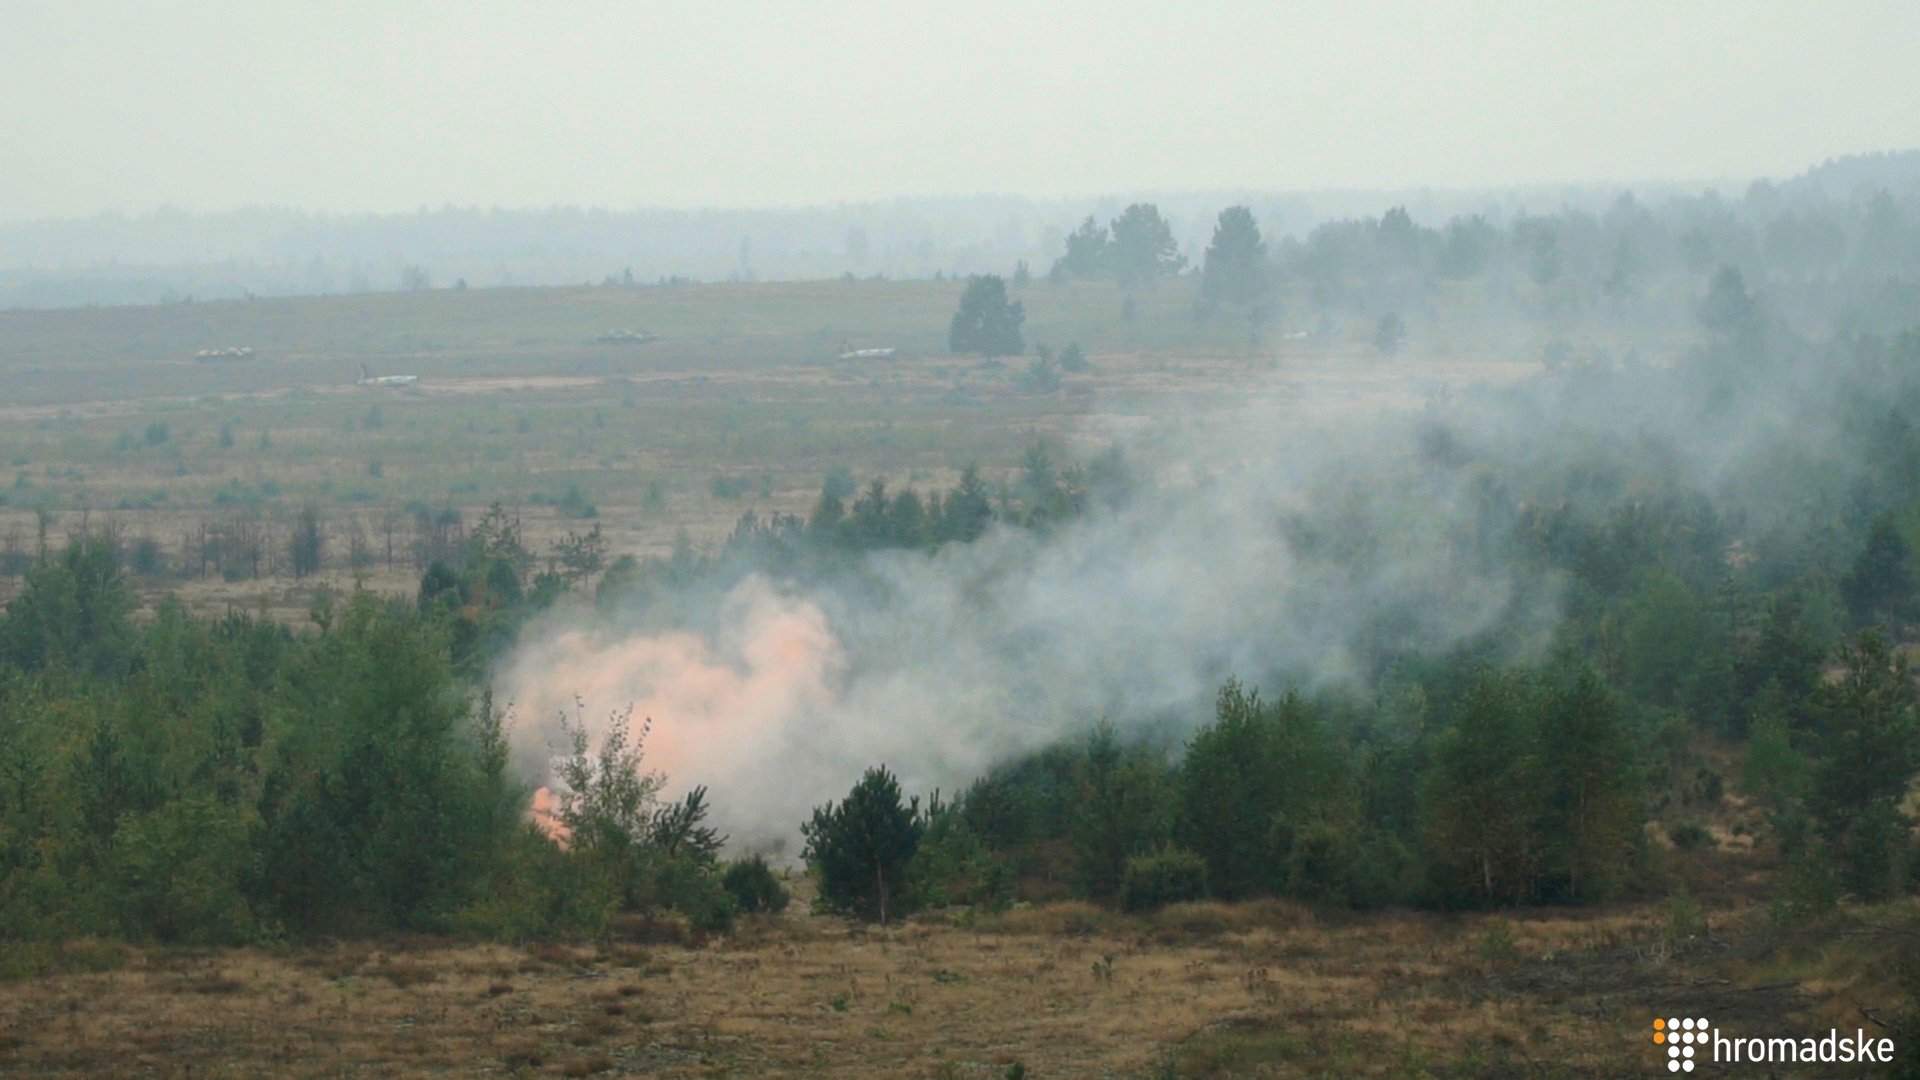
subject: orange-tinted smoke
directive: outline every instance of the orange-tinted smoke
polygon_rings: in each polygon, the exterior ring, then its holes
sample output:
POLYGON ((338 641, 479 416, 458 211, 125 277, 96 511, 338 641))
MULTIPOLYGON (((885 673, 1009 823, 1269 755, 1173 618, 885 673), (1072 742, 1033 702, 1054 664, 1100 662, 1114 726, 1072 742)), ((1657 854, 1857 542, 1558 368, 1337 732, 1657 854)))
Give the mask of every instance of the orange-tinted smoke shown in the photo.
POLYGON ((551 738, 554 717, 574 714, 576 701, 583 702, 590 739, 597 745, 610 716, 631 710, 634 725, 649 716, 653 724, 644 746, 643 768, 664 773, 670 791, 716 782, 744 757, 755 757, 792 735, 794 720, 833 702, 833 681, 841 665, 841 650, 822 612, 809 602, 781 595, 761 579, 749 579, 728 598, 719 624, 727 628, 716 642, 686 631, 636 637, 606 637, 583 630, 561 631, 522 650, 506 689, 532 730, 551 738))
POLYGON ((552 842, 563 849, 567 847, 571 834, 569 827, 558 816, 560 807, 559 798, 551 788, 543 785, 534 790, 528 808, 528 819, 552 842))

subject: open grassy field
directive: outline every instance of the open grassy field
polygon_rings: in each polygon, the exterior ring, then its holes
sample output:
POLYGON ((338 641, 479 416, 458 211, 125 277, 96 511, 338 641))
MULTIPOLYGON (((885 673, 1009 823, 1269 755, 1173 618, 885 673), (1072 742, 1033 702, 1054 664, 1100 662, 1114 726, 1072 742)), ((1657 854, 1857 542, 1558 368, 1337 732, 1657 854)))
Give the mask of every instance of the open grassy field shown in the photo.
POLYGON ((158 552, 160 570, 142 576, 145 592, 175 591, 201 610, 256 606, 298 618, 317 583, 411 590, 422 568, 413 553, 419 515, 454 510, 469 522, 496 500, 518 512, 536 549, 598 523, 615 554, 665 552, 682 533, 699 544, 722 538, 743 512, 805 512, 831 469, 923 488, 947 484, 969 462, 1000 478, 1037 442, 1070 454, 1096 433, 1083 422, 1097 413, 1104 432, 1134 420, 1195 411, 1257 391, 1350 404, 1358 416, 1469 380, 1520 374, 1532 364, 1490 361, 1463 338, 1426 341, 1389 360, 1378 355, 1360 322, 1309 337, 1275 328, 1256 346, 1239 323, 1197 323, 1187 280, 1137 294, 1131 319, 1120 316, 1128 297, 1110 284, 1032 285, 1023 290, 1029 345, 1084 343, 1093 367, 1042 390, 1026 378, 1031 356, 993 360, 946 354, 944 336, 960 283, 858 281, 637 288, 445 290, 345 297, 179 304, 157 307, 0 313, 0 570, 18 569, 48 533, 106 525, 158 552), (305 506, 318 510, 328 545, 320 576, 294 581, 285 551, 291 520, 305 506), (261 536, 261 556, 236 573, 203 557, 206 534, 239 524, 261 536), (377 374, 418 375, 409 388, 356 387, 361 363, 377 374), (597 340, 612 329, 647 329, 659 339, 644 345, 597 340), (843 346, 897 348, 894 358, 839 360, 843 346), (201 349, 252 348, 248 359, 202 360, 201 349))
POLYGON ((796 912, 747 925, 731 938, 691 944, 655 926, 598 946, 470 946, 406 939, 282 950, 148 952, 82 942, 47 960, 55 974, 0 984, 0 1070, 14 1075, 203 1077, 389 1075, 819 1077, 1644 1076, 1661 1067, 1649 1022, 1676 1010, 1709 1017, 1730 1036, 1872 1025, 1860 1011, 1888 999, 1893 973, 1873 929, 1884 918, 1914 913, 1864 912, 1787 933, 1771 926, 1763 909, 1739 901, 1688 922, 1663 905, 1467 916, 1393 914, 1320 918, 1290 903, 1176 905, 1149 918, 1128 918, 1075 902, 1015 910, 1003 916, 919 921, 868 930, 796 912))

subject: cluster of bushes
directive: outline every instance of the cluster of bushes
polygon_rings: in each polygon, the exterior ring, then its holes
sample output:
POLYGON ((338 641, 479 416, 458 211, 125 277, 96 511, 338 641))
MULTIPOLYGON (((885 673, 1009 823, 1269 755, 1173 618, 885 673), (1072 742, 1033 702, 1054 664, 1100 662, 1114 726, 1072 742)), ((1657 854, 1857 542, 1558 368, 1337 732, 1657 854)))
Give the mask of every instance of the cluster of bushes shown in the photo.
POLYGON ((1059 465, 1042 445, 1025 451, 1016 475, 1006 482, 990 484, 975 466, 967 466, 951 489, 923 494, 911 487, 895 491, 878 478, 859 488, 850 473, 836 469, 828 476, 812 512, 807 515, 745 513, 719 548, 703 553, 682 537, 671 555, 625 560, 609 572, 600 592, 609 602, 617 597, 628 610, 645 610, 654 599, 674 600, 693 590, 721 591, 749 573, 768 573, 797 582, 847 576, 867 553, 890 550, 933 551, 945 545, 972 543, 997 524, 1043 532, 1099 506, 1112 506, 1127 497, 1134 483, 1128 462, 1117 449, 1103 452, 1082 463, 1059 465))
POLYGON ((0 624, 0 921, 16 934, 96 934, 189 941, 228 940, 260 934, 444 927, 478 894, 486 869, 519 829, 519 794, 507 778, 497 720, 456 693, 440 630, 396 606, 362 594, 327 616, 323 633, 302 636, 242 615, 204 622, 169 601, 148 622, 131 620, 132 601, 109 548, 83 537, 35 568, 0 624))
MULTIPOLYGON (((1591 902, 1657 883, 1657 867, 1647 828, 1657 789, 1678 783, 1663 773, 1663 733, 1584 664, 1564 658, 1536 668, 1479 667, 1449 692, 1438 683, 1416 688, 1432 704, 1405 716, 1368 715, 1352 702, 1311 700, 1293 692, 1271 702, 1231 680, 1220 692, 1214 719, 1189 738, 1177 758, 1146 742, 1126 743, 1110 727, 995 770, 952 803, 923 810, 884 768, 871 770, 844 800, 819 809, 806 826, 808 858, 829 909, 883 921, 915 907, 1005 901, 1013 887, 1042 898, 1054 883, 1132 911, 1200 898, 1288 897, 1323 906, 1362 908, 1409 904, 1442 907, 1591 902)), ((1901 803, 1920 768, 1920 702, 1904 662, 1871 630, 1838 651, 1842 675, 1811 690, 1803 749, 1775 747, 1761 786, 1790 863, 1784 898, 1795 906, 1829 905, 1842 896, 1881 900, 1920 884, 1912 825, 1901 803)), ((1690 851, 1711 839, 1696 822, 1670 826, 1675 847, 1690 851)))
POLYGON ((719 857, 726 839, 707 823, 706 789, 697 786, 678 801, 663 802, 658 795, 665 778, 644 768, 642 750, 647 728, 625 715, 614 717, 598 747, 591 747, 583 726, 567 726, 570 750, 557 761, 558 801, 544 834, 524 850, 530 861, 510 864, 505 879, 471 915, 473 929, 494 937, 593 936, 617 926, 623 916, 638 914, 655 919, 668 912, 697 934, 726 932, 739 914, 779 913, 789 901, 784 887, 763 858, 750 857, 729 863, 719 857))
POLYGON ((589 519, 598 517, 598 509, 590 495, 577 484, 571 484, 557 495, 545 492, 534 492, 528 500, 534 504, 554 507, 562 516, 570 518, 589 519))
POLYGON ((0 931, 8 938, 96 936, 203 943, 291 936, 414 930, 507 937, 601 934, 621 913, 674 911, 699 931, 724 928, 737 911, 778 910, 784 897, 765 865, 723 866, 700 790, 671 805, 657 800, 658 779, 641 771, 638 747, 619 736, 591 753, 580 734, 560 763, 566 790, 558 815, 569 839, 558 845, 527 820, 529 792, 510 775, 500 719, 487 698, 470 694, 456 672, 448 614, 435 603, 414 605, 361 593, 315 610, 317 633, 303 633, 241 614, 205 621, 167 600, 147 619, 133 619, 133 600, 111 546, 84 535, 36 565, 0 620, 0 931))
POLYGON ((998 909, 1011 901, 1010 884, 1001 864, 990 856, 961 817, 958 805, 941 801, 937 793, 923 806, 918 797, 904 798, 898 781, 885 766, 868 770, 842 801, 817 808, 801 828, 806 841, 804 857, 819 887, 818 904, 823 910, 881 922, 923 908, 975 904, 998 909))
MULTIPOLYGON (((1472 678, 1445 718, 1426 718, 1362 737, 1350 711, 1290 694, 1272 702, 1232 681, 1221 690, 1214 720, 1193 735, 1176 761, 1151 745, 1125 743, 1111 727, 1100 726, 1081 742, 1026 759, 977 782, 941 816, 974 855, 966 872, 1033 883, 1054 875, 1081 895, 1137 910, 1208 896, 1229 900, 1278 895, 1334 906, 1498 904, 1606 898, 1630 882, 1644 865, 1645 779, 1637 765, 1636 738, 1611 695, 1590 672, 1487 672, 1472 678)), ((876 917, 933 894, 908 893, 893 883, 941 878, 917 866, 923 816, 882 769, 869 774, 845 801, 815 812, 806 854, 832 907, 876 917)))
POLYGON ((575 589, 587 586, 611 567, 607 560, 608 543, 598 523, 584 532, 571 532, 555 543, 543 560, 525 544, 519 519, 496 502, 462 537, 455 552, 430 564, 422 576, 417 596, 419 612, 447 626, 455 668, 463 675, 478 676, 490 658, 507 646, 524 622, 575 589))

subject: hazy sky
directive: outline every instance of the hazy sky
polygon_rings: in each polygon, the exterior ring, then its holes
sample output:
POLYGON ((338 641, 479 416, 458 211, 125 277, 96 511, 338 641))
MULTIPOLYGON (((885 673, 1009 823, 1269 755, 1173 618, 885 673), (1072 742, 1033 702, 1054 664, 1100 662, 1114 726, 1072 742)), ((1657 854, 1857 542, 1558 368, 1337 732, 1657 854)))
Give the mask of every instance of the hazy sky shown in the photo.
POLYGON ((884 2, 382 3, 0 1, 0 217, 15 219, 167 205, 206 210, 265 203, 331 210, 401 210, 424 204, 772 205, 982 192, 1059 196, 1179 189, 1465 186, 1536 181, 1674 179, 1790 174, 1833 154, 1920 145, 1920 2, 1586 2, 1469 4, 1320 2, 884 2))

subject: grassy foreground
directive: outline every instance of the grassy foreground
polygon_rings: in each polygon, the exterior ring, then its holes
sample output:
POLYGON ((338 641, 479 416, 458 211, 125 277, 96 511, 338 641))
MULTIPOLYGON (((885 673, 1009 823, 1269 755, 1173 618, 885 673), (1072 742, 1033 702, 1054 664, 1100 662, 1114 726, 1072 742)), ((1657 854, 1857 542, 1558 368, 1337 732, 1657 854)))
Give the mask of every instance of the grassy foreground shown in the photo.
POLYGON ((693 943, 669 924, 638 922, 600 946, 478 946, 417 939, 239 951, 151 951, 81 943, 12 963, 41 965, 43 977, 0 983, 0 1071, 38 1075, 297 1076, 376 1075, 988 1077, 1183 1076, 1641 1076, 1658 1067, 1649 1018, 1677 1010, 1709 1016, 1727 1033, 1775 1033, 1865 1025, 1892 999, 1888 939, 1920 914, 1910 903, 1784 930, 1751 901, 1696 917, 1665 904, 1499 915, 1318 916, 1287 902, 1182 905, 1135 919, 1074 902, 1022 908, 1001 916, 917 921, 869 930, 801 911, 746 924, 733 937, 693 943))

